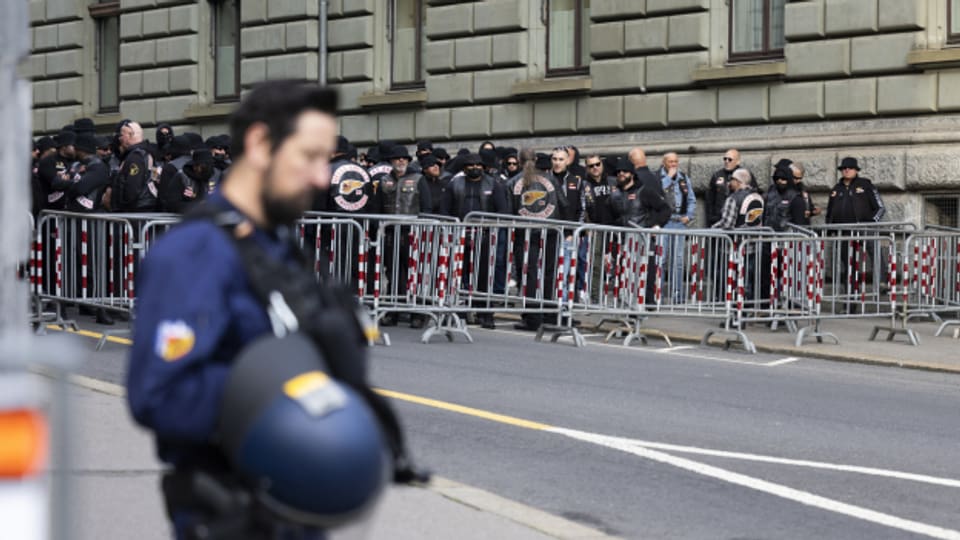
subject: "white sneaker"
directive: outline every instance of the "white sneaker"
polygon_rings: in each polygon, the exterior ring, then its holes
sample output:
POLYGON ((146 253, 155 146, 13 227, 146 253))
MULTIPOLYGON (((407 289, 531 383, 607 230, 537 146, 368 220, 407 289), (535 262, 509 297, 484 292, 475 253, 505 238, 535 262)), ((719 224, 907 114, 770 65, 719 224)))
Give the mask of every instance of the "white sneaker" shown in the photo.
POLYGON ((508 283, 507 288, 509 290, 513 290, 517 289, 517 281, 511 278, 508 283))
POLYGON ((579 302, 583 304, 589 304, 590 302, 590 296, 588 292, 584 290, 579 291, 578 299, 579 297, 579 302))

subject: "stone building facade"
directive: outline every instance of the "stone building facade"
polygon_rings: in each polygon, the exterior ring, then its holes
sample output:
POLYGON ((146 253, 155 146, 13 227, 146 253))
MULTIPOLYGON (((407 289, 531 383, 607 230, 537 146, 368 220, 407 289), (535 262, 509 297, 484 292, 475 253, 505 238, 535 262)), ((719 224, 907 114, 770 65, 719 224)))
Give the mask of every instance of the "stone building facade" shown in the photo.
POLYGON ((80 116, 90 116, 108 132, 121 118, 134 118, 149 127, 161 121, 211 134, 225 130, 225 118, 240 91, 263 79, 287 77, 326 81, 341 90, 341 131, 360 147, 386 137, 407 143, 426 138, 449 148, 476 147, 481 140, 545 150, 559 143, 575 144, 584 151, 619 152, 640 145, 656 160, 661 152, 676 151, 700 188, 721 164, 720 156, 729 146, 741 149, 745 161, 765 186, 773 162, 787 156, 806 165, 807 181, 821 204, 837 177, 836 164, 846 154, 859 158, 864 175, 875 179, 889 207, 888 219, 957 224, 960 160, 960 51, 953 43, 960 34, 960 0, 939 0, 124 0, 100 3, 78 0, 30 0, 33 50, 23 69, 34 82, 34 132, 49 133, 80 116), (760 55, 739 50, 761 42, 760 55), (104 91, 116 76, 116 96, 104 91))

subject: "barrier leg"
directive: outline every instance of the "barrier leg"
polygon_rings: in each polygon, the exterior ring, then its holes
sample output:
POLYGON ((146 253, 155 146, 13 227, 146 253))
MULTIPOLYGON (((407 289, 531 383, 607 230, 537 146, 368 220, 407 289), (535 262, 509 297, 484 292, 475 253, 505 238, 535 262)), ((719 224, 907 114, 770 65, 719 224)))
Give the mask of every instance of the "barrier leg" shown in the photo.
MULTIPOLYGON (((941 336, 944 331, 947 328, 951 326, 960 326, 960 320, 949 320, 943 322, 940 326, 935 334, 935 338, 941 336)), ((954 334, 954 338, 958 337, 957 331, 960 330, 960 328, 956 328, 954 334)))
POLYGON ((421 337, 421 342, 425 344, 429 342, 434 336, 443 333, 449 342, 454 342, 454 335, 458 334, 464 336, 469 343, 473 343, 473 339, 470 333, 466 323, 457 313, 449 312, 451 313, 441 313, 432 321, 430 326, 424 331, 421 337))
POLYGON ((795 342, 795 346, 799 347, 802 346, 804 339, 810 337, 816 338, 818 343, 823 343, 824 338, 829 338, 834 340, 835 344, 840 345, 840 340, 834 333, 823 332, 821 328, 821 319, 816 319, 813 325, 804 327, 798 330, 795 342))

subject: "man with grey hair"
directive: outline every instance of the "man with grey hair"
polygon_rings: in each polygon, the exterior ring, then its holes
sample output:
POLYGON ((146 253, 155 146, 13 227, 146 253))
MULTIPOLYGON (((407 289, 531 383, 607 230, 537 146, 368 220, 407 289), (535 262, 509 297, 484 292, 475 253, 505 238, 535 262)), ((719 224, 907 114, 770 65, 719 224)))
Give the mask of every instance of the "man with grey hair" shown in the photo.
POLYGON ((729 183, 730 194, 725 202, 720 220, 711 227, 729 230, 739 228, 757 227, 762 225, 762 220, 764 205, 763 199, 750 184, 752 176, 747 169, 736 169, 731 175, 729 183))
POLYGON ((142 126, 132 121, 126 121, 121 124, 118 137, 121 156, 121 167, 105 200, 112 210, 120 212, 150 212, 156 209, 157 196, 156 173, 153 159, 144 146, 142 126))
MULTIPOLYGON (((664 225, 664 229, 679 230, 684 230, 690 227, 696 215, 696 198, 692 188, 692 183, 685 172, 680 169, 678 155, 674 152, 667 152, 662 159, 662 165, 658 171, 667 204, 670 208, 671 213, 669 221, 664 225)), ((682 303, 684 291, 688 289, 684 284, 684 257, 686 242, 684 236, 670 236, 665 244, 665 259, 667 263, 667 275, 670 299, 673 303, 682 303)))

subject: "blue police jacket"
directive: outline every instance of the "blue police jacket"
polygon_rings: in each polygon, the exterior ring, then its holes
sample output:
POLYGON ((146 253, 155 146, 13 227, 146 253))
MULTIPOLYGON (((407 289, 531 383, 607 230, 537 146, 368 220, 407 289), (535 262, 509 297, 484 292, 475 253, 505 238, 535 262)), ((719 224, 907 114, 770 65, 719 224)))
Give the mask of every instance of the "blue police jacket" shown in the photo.
MULTIPOLYGON (((211 442, 218 420, 222 392, 232 359, 248 344, 272 329, 264 307, 251 289, 238 251, 226 231, 209 220, 197 219, 180 225, 167 232, 150 250, 140 267, 136 285, 137 296, 136 313, 127 382, 128 405, 136 422, 155 432, 159 459, 175 465, 205 464, 220 455, 211 442)), ((256 227, 253 237, 269 256, 294 263, 295 257, 285 228, 272 233, 256 227)), ((217 189, 205 203, 224 210, 237 210, 217 189)))

